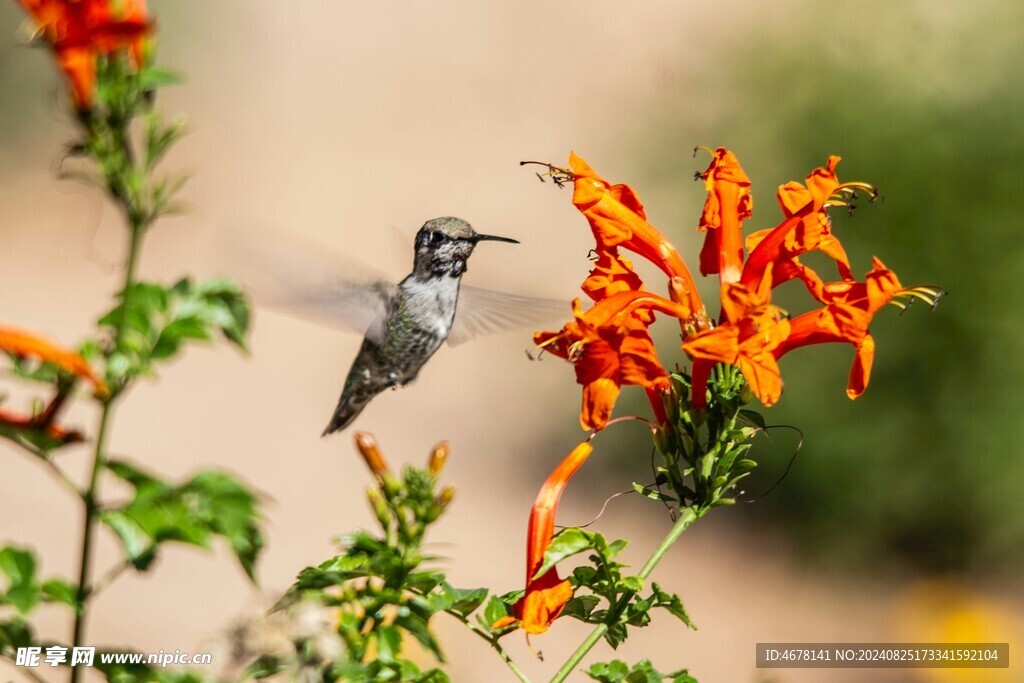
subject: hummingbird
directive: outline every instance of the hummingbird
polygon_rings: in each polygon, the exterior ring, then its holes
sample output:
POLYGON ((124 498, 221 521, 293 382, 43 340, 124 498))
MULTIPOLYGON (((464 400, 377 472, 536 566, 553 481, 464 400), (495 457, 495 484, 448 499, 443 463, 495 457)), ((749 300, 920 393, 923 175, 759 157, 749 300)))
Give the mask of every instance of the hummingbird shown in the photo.
POLYGON ((351 424, 373 398, 386 389, 401 387, 414 380, 424 365, 452 334, 460 292, 461 280, 467 271, 469 259, 477 245, 484 240, 518 244, 517 239, 477 233, 467 221, 453 217, 441 217, 428 221, 417 231, 413 271, 396 286, 377 286, 372 291, 379 297, 376 306, 383 315, 377 315, 366 332, 359 352, 348 373, 337 406, 322 436, 342 430, 351 424))
MULTIPOLYGON (((348 256, 324 262, 329 250, 307 246, 303 254, 295 240, 290 238, 290 249, 263 253, 247 282, 259 301, 304 318, 363 335, 362 344, 346 376, 337 405, 322 435, 326 436, 347 428, 373 399, 387 389, 397 389, 414 381, 423 367, 446 341, 453 347, 478 336, 561 320, 567 311, 564 301, 503 293, 461 283, 470 257, 479 243, 489 241, 517 244, 519 240, 476 232, 469 222, 453 216, 428 219, 415 235, 412 271, 397 284, 348 256), (286 252, 294 252, 290 269, 286 252)), ((253 259, 254 254, 238 250, 239 243, 233 240, 235 262, 253 259)))

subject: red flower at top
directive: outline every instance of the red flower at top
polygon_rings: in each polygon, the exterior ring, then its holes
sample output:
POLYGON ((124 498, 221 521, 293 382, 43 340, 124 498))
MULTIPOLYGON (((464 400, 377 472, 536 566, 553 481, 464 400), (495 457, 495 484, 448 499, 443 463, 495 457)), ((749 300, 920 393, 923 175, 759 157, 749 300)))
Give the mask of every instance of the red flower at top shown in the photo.
POLYGON ((77 109, 86 110, 92 108, 97 78, 97 57, 127 48, 136 69, 143 63, 144 41, 151 31, 152 25, 149 19, 145 0, 123 0, 117 3, 110 0, 18 0, 38 26, 38 34, 50 44, 71 87, 73 101, 77 109))

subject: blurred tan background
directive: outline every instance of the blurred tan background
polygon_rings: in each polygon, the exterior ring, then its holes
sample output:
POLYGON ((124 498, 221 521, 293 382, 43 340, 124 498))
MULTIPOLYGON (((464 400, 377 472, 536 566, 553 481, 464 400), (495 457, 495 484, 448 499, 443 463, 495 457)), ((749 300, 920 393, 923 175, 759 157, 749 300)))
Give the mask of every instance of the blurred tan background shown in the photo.
MULTIPOLYGON (((401 273, 394 233, 410 237, 427 217, 457 214, 484 231, 519 238, 521 247, 482 246, 465 281, 508 291, 571 299, 586 272, 589 232, 569 196, 517 166, 521 158, 562 162, 573 148, 610 179, 636 187, 654 224, 695 258, 702 188, 689 180, 706 162, 689 156, 694 144, 730 146, 751 176, 757 201, 752 229, 775 224, 774 188, 837 153, 845 157, 839 175, 879 183, 887 199, 837 227, 862 273, 876 252, 908 282, 939 283, 953 292, 935 314, 885 315, 874 326, 880 354, 871 389, 857 404, 843 396, 849 349, 814 351, 783 366, 788 392, 768 419, 801 425, 807 441, 789 477, 764 502, 719 512, 687 533, 656 572, 658 582, 680 593, 700 630, 694 634, 664 615, 613 656, 632 661, 648 656, 662 671, 686 666, 699 680, 755 683, 1015 681, 1022 671, 756 671, 753 644, 759 641, 998 641, 1024 645, 1020 578, 1024 518, 1019 424, 1022 324, 1008 313, 1022 262, 1013 193, 1020 191, 1019 5, 1007 1, 869 2, 846 8, 807 2, 258 2, 153 2, 161 31, 160 62, 186 75, 185 85, 162 91, 162 108, 188 117, 191 132, 166 163, 194 171, 187 214, 160 222, 146 241, 141 276, 167 280, 196 271, 218 227, 248 219, 274 228, 282 250, 292 234, 319 240, 401 273)), ((266 494, 269 535, 255 590, 227 554, 169 547, 153 571, 123 578, 96 604, 89 642, 128 644, 140 650, 208 650, 229 623, 287 587, 298 570, 330 556, 333 536, 371 521, 361 494, 366 481, 347 434, 319 439, 360 340, 262 310, 256 315, 252 357, 195 347, 153 381, 140 383, 119 409, 111 451, 173 476, 213 465, 234 471, 266 494)), ((355 425, 376 435, 392 462, 424 459, 432 443, 447 438, 454 451, 444 477, 459 488, 457 503, 433 535, 457 585, 509 590, 521 584, 527 512, 541 480, 578 439, 578 388, 567 364, 528 361, 529 330, 440 351, 413 386, 380 396, 355 425)), ((14 46, 21 10, 4 2, 0 17, 0 319, 73 343, 86 336, 117 286, 123 236, 119 219, 98 194, 54 179, 54 166, 72 133, 47 53, 14 46)), ((80 510, 35 462, 0 442, 0 541, 35 546, 47 575, 75 571, 80 510)), ((559 521, 582 524, 596 515, 606 497, 645 477, 648 453, 631 447, 629 426, 598 440, 596 454, 567 493, 559 521)), ((613 501, 598 526, 607 536, 632 539, 627 557, 638 565, 670 525, 660 506, 626 496, 613 501)), ((514 681, 478 638, 438 617, 455 681, 514 681)), ((507 642, 528 673, 544 681, 587 631, 566 620, 533 642, 548 662, 536 662, 518 634, 507 642)), ((764 469, 751 490, 766 490, 784 469, 793 445, 781 435, 763 451, 764 469)), ((57 609, 45 613, 39 629, 62 638, 67 621, 57 609)), ((83 448, 62 456, 67 469, 82 473, 88 456, 83 448)), ((118 558, 113 539, 103 538, 99 572, 118 558)), ((67 421, 91 429, 95 416, 78 406, 67 421)), ((613 658, 605 646, 590 661, 613 658)))

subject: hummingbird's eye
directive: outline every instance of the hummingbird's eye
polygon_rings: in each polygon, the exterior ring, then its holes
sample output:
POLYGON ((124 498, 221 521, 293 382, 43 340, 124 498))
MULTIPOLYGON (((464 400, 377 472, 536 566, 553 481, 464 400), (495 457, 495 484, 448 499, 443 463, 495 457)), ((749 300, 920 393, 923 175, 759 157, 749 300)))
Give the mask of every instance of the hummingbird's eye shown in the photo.
POLYGON ((444 240, 444 234, 439 231, 435 231, 430 234, 430 240, 432 244, 437 245, 441 244, 444 240))

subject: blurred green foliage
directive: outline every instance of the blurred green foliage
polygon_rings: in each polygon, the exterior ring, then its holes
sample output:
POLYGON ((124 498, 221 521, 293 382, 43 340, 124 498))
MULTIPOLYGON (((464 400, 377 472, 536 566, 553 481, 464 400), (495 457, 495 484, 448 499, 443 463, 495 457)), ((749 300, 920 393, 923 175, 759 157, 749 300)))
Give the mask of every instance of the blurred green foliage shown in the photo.
MULTIPOLYGON (((879 347, 869 390, 851 403, 842 392, 853 351, 847 347, 804 349, 781 362, 787 390, 778 406, 766 414, 769 423, 797 425, 807 440, 785 483, 756 505, 742 506, 748 514, 783 525, 804 548, 852 569, 889 571, 897 562, 915 570, 1008 570, 1024 554, 1024 470, 1020 427, 1022 367, 1015 354, 1024 347, 1024 324, 1011 297, 1024 265, 1016 199, 1024 190, 1020 162, 1024 147, 1021 120, 1024 91, 1008 81, 1024 61, 1024 45, 1013 28, 1024 21, 1022 6, 996 2, 927 4, 870 2, 847 7, 805 5, 800 15, 747 23, 705 71, 673 85, 631 145, 648 165, 649 180, 674 185, 695 228, 704 193, 700 185, 678 185, 707 160, 689 160, 693 145, 726 146, 735 151, 753 183, 756 209, 744 232, 773 226, 781 216, 773 195, 778 185, 803 176, 833 153, 845 157, 838 170, 840 180, 867 180, 882 189, 884 202, 861 206, 852 218, 834 209, 835 231, 849 251, 856 273, 867 272, 873 253, 895 270, 905 285, 936 284, 950 292, 934 314, 916 306, 901 318, 892 307, 880 313, 871 328, 879 347)), ((766 489, 784 470, 795 440, 781 435, 754 452, 763 466, 750 492, 766 489)), ((811 308, 806 292, 787 286, 776 301, 794 314, 811 308)), ((660 226, 683 244, 692 238, 686 227, 660 226)), ((708 281, 705 297, 714 297, 714 286, 708 281)), ((666 364, 680 357, 665 353, 666 364)))

